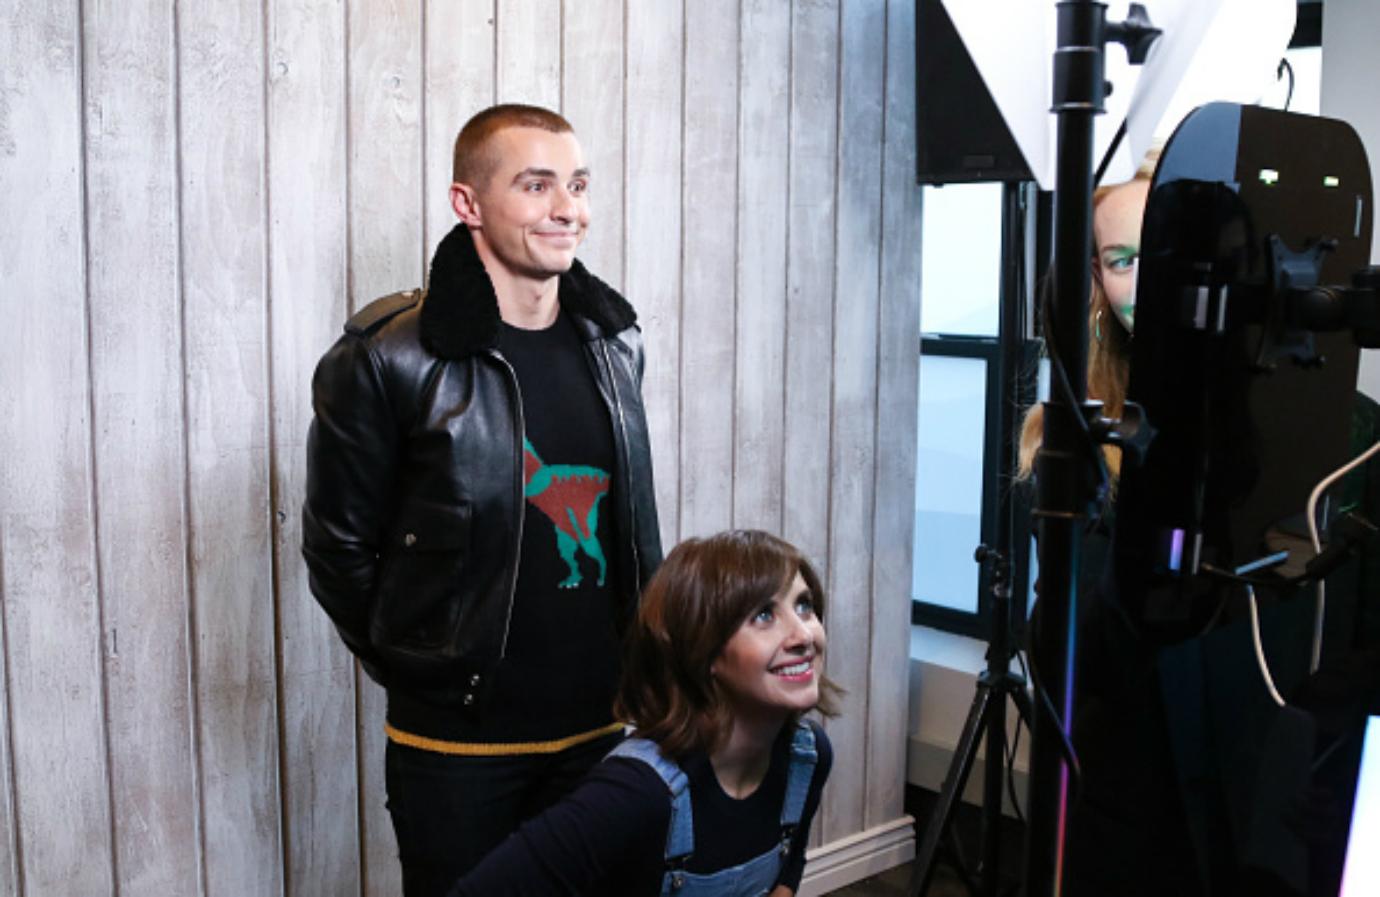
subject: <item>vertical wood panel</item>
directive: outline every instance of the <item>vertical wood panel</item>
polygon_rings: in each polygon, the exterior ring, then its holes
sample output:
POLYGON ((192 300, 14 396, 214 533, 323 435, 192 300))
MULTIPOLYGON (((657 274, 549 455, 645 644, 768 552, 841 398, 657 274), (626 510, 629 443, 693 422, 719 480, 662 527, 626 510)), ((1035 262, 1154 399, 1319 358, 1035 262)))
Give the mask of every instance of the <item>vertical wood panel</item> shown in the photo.
POLYGON ((621 290, 624 245, 623 190, 624 129, 623 124, 623 0, 567 0, 564 5, 564 63, 561 110, 576 130, 591 174, 590 204, 592 225, 579 254, 585 265, 599 277, 621 290))
POLYGON ((351 309, 362 307, 374 298, 421 284, 419 244, 423 238, 421 97, 423 88, 421 0, 348 0, 349 39, 348 58, 349 225, 351 254, 349 265, 351 309))
POLYGON ((881 303, 879 337, 875 539, 873 557, 872 649, 869 682, 865 826, 877 825, 902 816, 906 767, 907 717, 898 710, 908 704, 911 559, 913 548, 919 351, 921 192, 915 181, 915 4, 910 0, 888 0, 885 61, 885 137, 883 156, 881 303))
POLYGON ((839 13, 838 0, 795 0, 793 11, 790 92, 789 215, 787 285, 789 314, 785 323, 786 345, 784 436, 782 441, 783 495, 782 533, 820 567, 821 575, 827 574, 829 506, 829 458, 835 239, 835 191, 831 188, 836 178, 839 13))
POLYGON ((731 202, 738 176, 737 146, 739 1, 735 0, 704 0, 687 6, 685 24, 685 57, 695 62, 685 70, 685 104, 683 202, 682 340, 685 351, 680 370, 680 470, 670 472, 680 479, 679 536, 704 536, 731 526, 735 479, 733 466, 736 224, 739 212, 731 202))
POLYGON ((281 892, 277 725, 271 567, 265 269, 263 23, 260 7, 205 0, 184 0, 179 9, 183 285, 187 352, 188 501, 195 668, 194 675, 205 858, 202 872, 207 895, 272 894, 281 892))
POLYGON ((425 50, 424 135, 425 169, 422 186, 426 211, 425 252, 424 263, 429 266, 435 247, 456 222, 448 197, 448 186, 451 181, 453 145, 459 130, 472 115, 494 102, 494 62, 495 44, 493 0, 469 0, 461 4, 450 0, 425 0, 425 50))
POLYGON ((861 830, 864 817, 871 595, 877 367, 877 326, 879 273, 883 60, 885 9, 883 0, 868 0, 842 5, 840 78, 840 124, 838 168, 837 259, 835 283, 833 416, 831 437, 830 578, 833 601, 830 614, 831 676, 852 694, 847 715, 830 729, 838 759, 832 778, 830 799, 824 810, 825 840, 861 830))
MULTIPOLYGON (((786 279, 788 314, 785 324, 784 429, 782 440, 782 534, 815 563, 822 576, 829 572, 829 452, 831 421, 833 303, 835 252, 835 190, 820 187, 833 184, 837 175, 839 9, 837 0, 795 0, 792 10, 790 59, 787 266, 786 279)), ((811 833, 812 846, 824 843, 823 816, 811 833)), ((826 653, 826 668, 832 675, 832 649, 826 653)), ((849 695, 844 707, 847 713, 858 698, 849 695)), ((832 595, 827 623, 831 629, 834 615, 832 595)))
POLYGON ((742 13, 741 86, 738 150, 740 160, 737 199, 739 213, 737 283, 737 313, 734 472, 734 525, 780 531, 783 512, 783 471, 780 447, 784 437, 784 358, 785 354, 790 115, 783 102, 790 90, 791 5, 773 0, 744 0, 742 13))
POLYGON ((345 20, 341 5, 304 7, 289 0, 269 0, 268 88, 269 114, 268 151, 270 311, 275 581, 279 630, 281 747, 286 877, 288 895, 354 894, 360 887, 355 728, 354 661, 310 594, 300 556, 305 437, 311 416, 309 383, 316 361, 339 333, 346 311, 345 20))
MULTIPOLYGON (((418 248, 423 243, 422 162, 423 141, 421 125, 423 80, 421 0, 350 0, 349 7, 349 219, 351 255, 349 261, 351 311, 380 296, 423 283, 423 270, 418 248)), ((387 810, 384 769, 386 693, 357 666, 359 794, 363 893, 369 897, 402 894, 396 842, 387 810)))
POLYGON ((0 32, 0 196, 24 215, 0 215, 0 301, 18 338, 0 355, 0 382, 30 386, 0 390, 0 502, 0 558, 3 565, 4 665, 10 728, 4 734, 13 753, 13 833, 19 881, 4 882, 30 894, 109 893, 113 886, 102 683, 90 440, 83 206, 81 26, 77 3, 29 2, 13 12, 0 32))
MULTIPOLYGON (((0 896, 12 897, 20 892, 18 824, 13 792, 14 770, 10 741, 12 731, 9 704, 9 676, 4 664, 0 662, 0 896)), ((0 658, 8 658, 9 654, 4 614, 0 612, 0 658)), ((0 536, 0 609, 5 598, 3 570, 4 540, 0 536)), ((7 496, 7 491, 0 485, 0 496, 7 496)), ((9 49, 4 44, 0 42, 0 49, 9 49)), ((5 528, 0 520, 0 533, 5 528)), ((0 175, 0 184, 4 183, 3 175, 0 175)))
POLYGON ((558 110, 561 99, 562 15, 561 0, 509 0, 500 4, 497 20, 497 96, 499 102, 526 103, 558 110))
POLYGON ((581 257, 638 307, 648 347, 646 394, 665 542, 735 524, 780 529, 824 569, 831 587, 829 673, 850 689, 842 719, 830 724, 838 761, 815 840, 832 841, 897 817, 904 762, 905 669, 917 365, 919 203, 913 170, 913 9, 906 0, 711 0, 690 6, 622 0, 435 0, 123 4, 86 0, 85 101, 79 8, 21 4, 0 39, 0 192, 27 211, 0 224, 0 299, 25 338, 0 358, 0 378, 44 387, 0 394, 0 447, 16 463, 0 466, 0 588, 5 684, 0 699, 0 893, 111 893, 398 894, 396 848, 382 800, 382 693, 363 678, 309 593, 298 547, 311 371, 352 307, 420 280, 434 246, 455 221, 446 196, 454 131, 495 98, 560 107, 575 125, 595 174, 594 225, 581 257))
POLYGON ((654 459, 658 472, 656 489, 663 542, 668 548, 677 541, 679 512, 677 481, 680 468, 679 423, 681 228, 683 57, 684 43, 682 2, 651 4, 630 1, 627 6, 626 70, 627 136, 625 185, 627 209, 626 294, 639 313, 647 344, 647 367, 643 387, 654 459))
POLYGON ((93 391, 99 555, 101 570, 117 885, 128 893, 189 894, 198 890, 200 854, 190 699, 186 564, 182 330, 179 281, 174 24, 171 3, 95 3, 85 5, 87 88, 87 174, 93 391))

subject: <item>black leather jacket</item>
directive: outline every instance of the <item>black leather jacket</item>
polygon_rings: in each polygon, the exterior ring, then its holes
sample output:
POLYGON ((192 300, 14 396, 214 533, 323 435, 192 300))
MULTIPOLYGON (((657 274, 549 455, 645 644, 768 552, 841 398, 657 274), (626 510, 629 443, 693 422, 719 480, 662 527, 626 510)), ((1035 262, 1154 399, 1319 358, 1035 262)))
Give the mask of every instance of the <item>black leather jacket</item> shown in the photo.
MULTIPOLYGON (((308 436, 306 497, 303 514, 303 546, 312 592, 371 676, 382 685, 442 704, 475 707, 481 704, 491 672, 504 656, 519 560, 524 502, 522 405, 514 371, 497 349, 498 302, 466 227, 459 225, 443 240, 433 261, 430 291, 399 293, 377 300, 349 319, 343 335, 319 362, 313 382, 314 419, 308 436)), ((592 371, 613 423, 617 457, 617 531, 621 537, 621 623, 631 620, 641 588, 661 560, 647 425, 641 395, 643 351, 634 311, 618 293, 588 273, 579 262, 560 281, 558 299, 582 337, 592 371)))

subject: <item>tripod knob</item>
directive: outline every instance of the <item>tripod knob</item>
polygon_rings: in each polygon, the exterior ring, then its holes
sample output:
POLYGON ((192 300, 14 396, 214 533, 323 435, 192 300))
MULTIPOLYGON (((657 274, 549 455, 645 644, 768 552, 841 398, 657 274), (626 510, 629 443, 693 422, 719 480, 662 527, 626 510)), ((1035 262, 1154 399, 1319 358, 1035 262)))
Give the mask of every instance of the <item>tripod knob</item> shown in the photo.
POLYGON ((1150 48, 1162 33, 1160 29, 1153 26, 1144 6, 1134 2, 1130 6, 1128 18, 1122 23, 1108 23, 1106 33, 1108 40, 1120 43, 1126 48, 1129 62, 1133 65, 1142 65, 1146 60, 1150 48))
POLYGON ((1122 450, 1123 456, 1137 463, 1143 460, 1157 431, 1148 421, 1141 406, 1134 402, 1126 401, 1123 406, 1121 417, 1115 420, 1103 417, 1098 418, 1092 422, 1092 431, 1099 442, 1118 447, 1122 450))
POLYGON ((990 562, 992 566, 992 591, 1000 597, 1009 596, 1010 564, 1006 555, 999 550, 981 543, 974 551, 974 560, 980 565, 990 562))

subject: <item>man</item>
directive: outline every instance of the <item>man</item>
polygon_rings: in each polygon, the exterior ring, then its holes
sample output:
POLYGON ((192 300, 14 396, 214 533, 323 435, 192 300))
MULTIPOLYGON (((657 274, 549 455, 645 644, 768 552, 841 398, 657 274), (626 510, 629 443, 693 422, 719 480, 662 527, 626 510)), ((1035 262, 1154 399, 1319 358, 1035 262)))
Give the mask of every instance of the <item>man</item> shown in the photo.
POLYGON ((661 559, 648 438, 640 388, 644 357, 632 307, 574 259, 589 222, 589 171, 569 122, 545 109, 507 104, 484 110, 469 121, 456 139, 451 203, 460 222, 441 243, 432 264, 429 288, 380 298, 352 317, 315 372, 303 546, 314 594, 371 676, 388 690, 386 783, 408 897, 440 893, 527 817, 553 802, 622 737, 612 713, 622 629, 632 616, 641 587, 661 559))

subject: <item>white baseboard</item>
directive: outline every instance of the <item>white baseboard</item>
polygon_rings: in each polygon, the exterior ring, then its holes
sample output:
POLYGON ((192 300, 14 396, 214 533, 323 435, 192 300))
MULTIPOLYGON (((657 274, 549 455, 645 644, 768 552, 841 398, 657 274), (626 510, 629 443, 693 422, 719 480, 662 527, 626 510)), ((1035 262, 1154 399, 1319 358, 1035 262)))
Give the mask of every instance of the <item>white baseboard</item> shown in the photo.
POLYGON ((904 816, 885 824, 820 846, 807 852, 807 860, 798 897, 817 897, 908 862, 914 858, 916 847, 913 817, 904 816))

